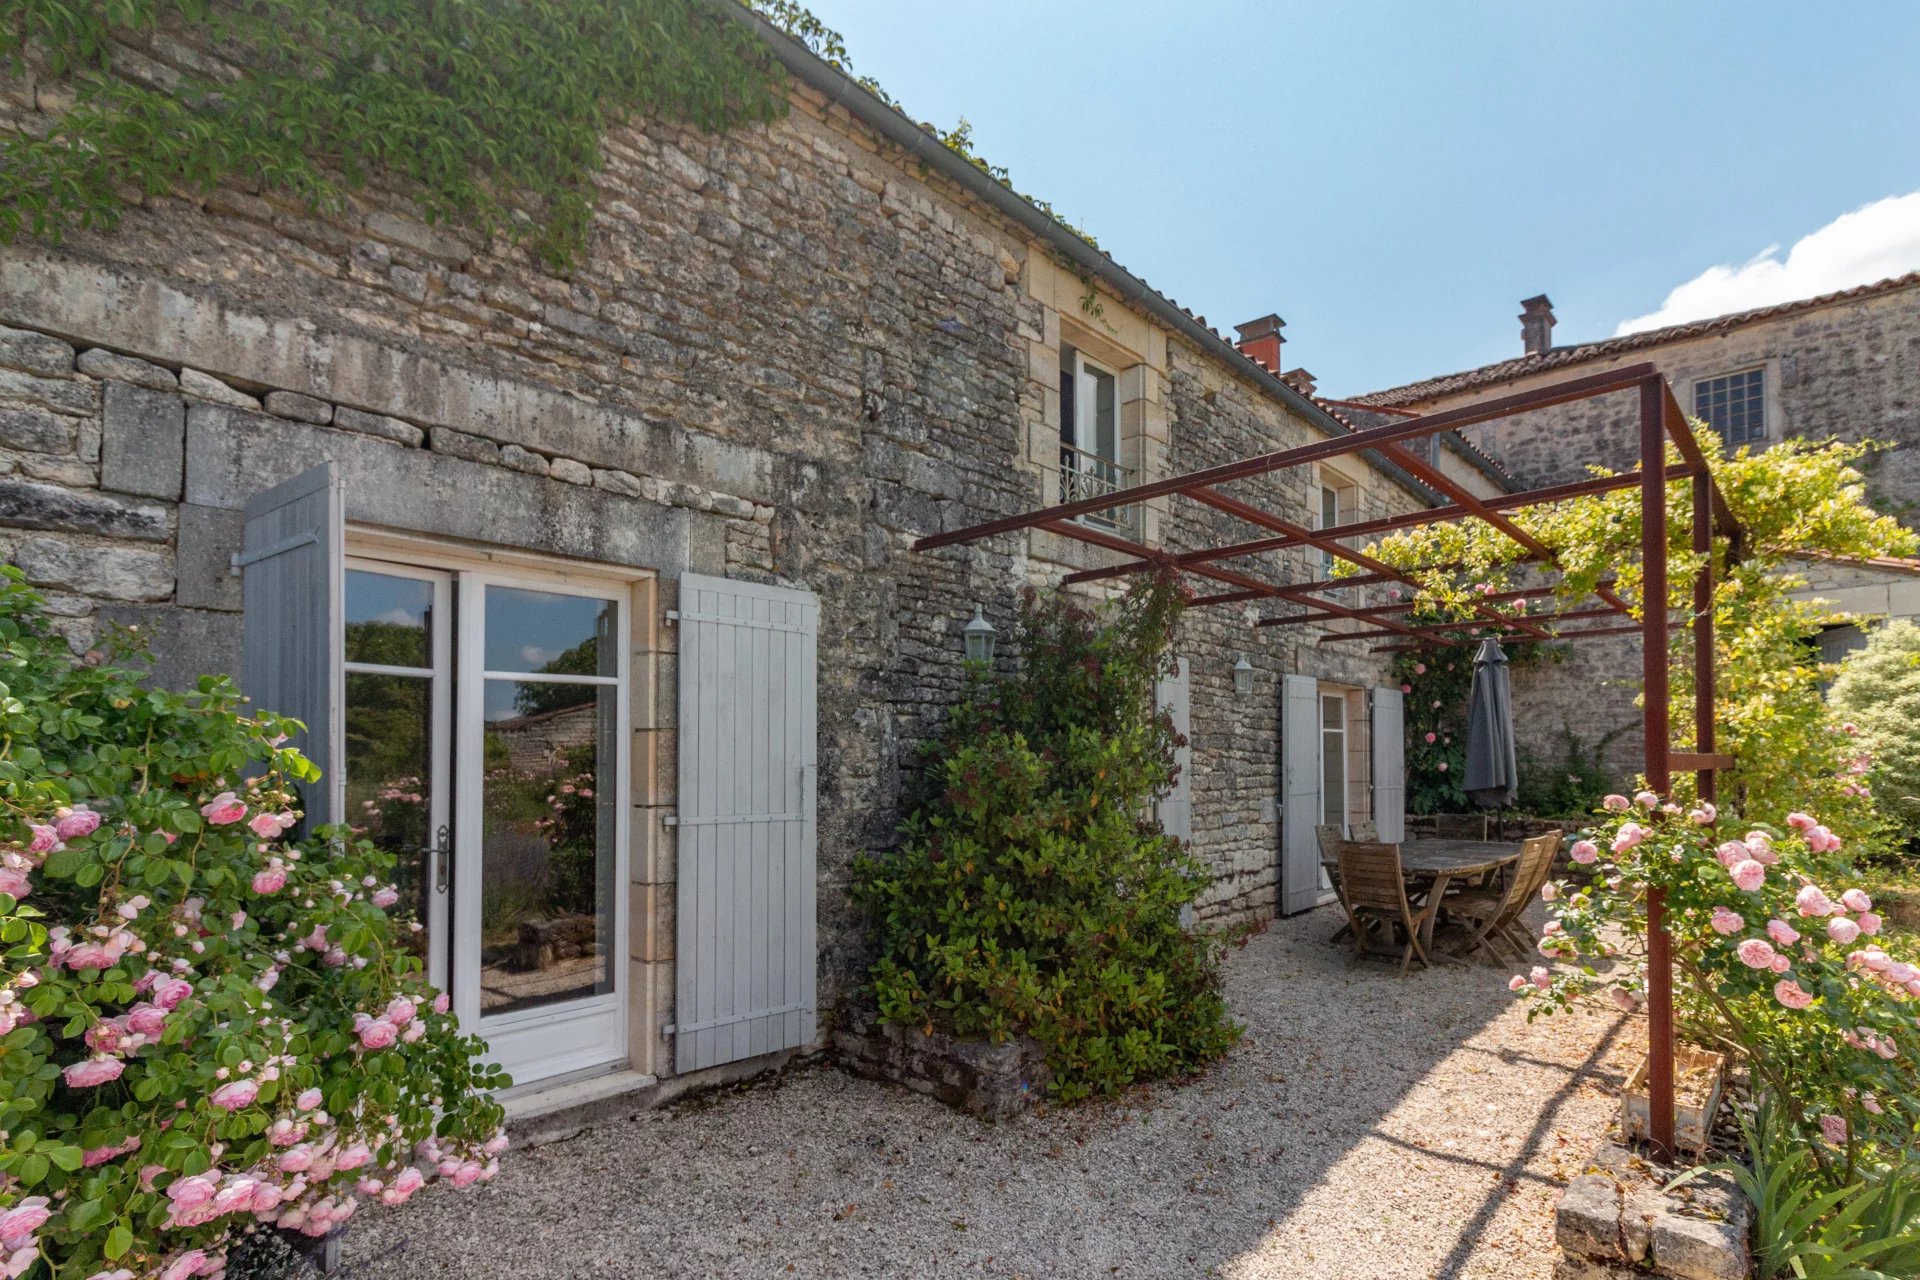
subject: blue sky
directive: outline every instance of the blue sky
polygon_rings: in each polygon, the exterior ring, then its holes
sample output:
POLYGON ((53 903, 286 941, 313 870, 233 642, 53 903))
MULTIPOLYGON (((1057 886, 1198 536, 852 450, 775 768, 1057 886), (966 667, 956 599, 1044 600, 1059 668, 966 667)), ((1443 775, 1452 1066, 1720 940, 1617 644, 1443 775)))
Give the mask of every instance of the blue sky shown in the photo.
POLYGON ((877 77, 916 118, 946 126, 965 115, 981 153, 1093 233, 1120 262, 1221 329, 1273 310, 1287 321, 1286 365, 1311 369, 1323 395, 1351 395, 1519 354, 1518 299, 1545 291, 1555 302, 1560 343, 1608 336, 1635 317, 1688 318, 1809 294, 1920 266, 1920 3, 1433 3, 1429 0, 1167 3, 1109 0, 808 0, 817 16, 844 34, 856 71, 877 77), (1857 219, 1828 224, 1873 202, 1909 195, 1857 219))

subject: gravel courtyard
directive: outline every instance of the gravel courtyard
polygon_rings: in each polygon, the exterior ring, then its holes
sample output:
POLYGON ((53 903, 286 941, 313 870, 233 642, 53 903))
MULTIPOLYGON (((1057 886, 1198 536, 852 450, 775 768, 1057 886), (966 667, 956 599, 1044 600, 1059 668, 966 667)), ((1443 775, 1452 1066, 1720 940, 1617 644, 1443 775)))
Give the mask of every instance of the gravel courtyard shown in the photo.
POLYGON ((1230 1057, 1201 1079, 1071 1111, 987 1127, 919 1096, 813 1065, 772 1081, 606 1125, 568 1141, 510 1155, 493 1184, 462 1192, 436 1186, 402 1216, 363 1210, 347 1237, 348 1275, 382 1280, 423 1277, 1173 1277, 1283 1278, 1548 1277, 1553 1264, 1552 1202, 1611 1116, 1634 1030, 1597 1011, 1528 1024, 1500 969, 1443 969, 1398 979, 1382 964, 1349 968, 1344 949, 1326 945, 1338 921, 1325 909, 1278 924, 1229 959, 1228 991, 1248 1033, 1230 1057))

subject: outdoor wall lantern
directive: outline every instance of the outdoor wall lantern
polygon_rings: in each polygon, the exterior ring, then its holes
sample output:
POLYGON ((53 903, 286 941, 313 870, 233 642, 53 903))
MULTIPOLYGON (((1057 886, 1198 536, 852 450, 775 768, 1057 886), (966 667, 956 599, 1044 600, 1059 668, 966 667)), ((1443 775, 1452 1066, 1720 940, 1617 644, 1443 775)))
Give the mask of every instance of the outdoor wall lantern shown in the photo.
POLYGON ((1247 656, 1243 651, 1232 668, 1234 693, 1239 696, 1250 696, 1253 691, 1254 669, 1247 656))
POLYGON ((996 630, 990 622, 985 619, 981 605, 976 604, 974 614, 963 630, 966 658, 970 661, 990 664, 994 658, 996 630))

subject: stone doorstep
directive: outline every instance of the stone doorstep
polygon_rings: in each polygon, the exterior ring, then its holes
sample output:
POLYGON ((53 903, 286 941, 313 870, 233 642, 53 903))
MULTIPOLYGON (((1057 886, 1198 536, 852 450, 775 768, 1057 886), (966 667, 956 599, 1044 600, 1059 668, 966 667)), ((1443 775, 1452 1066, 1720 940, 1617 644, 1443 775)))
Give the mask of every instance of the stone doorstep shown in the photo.
POLYGON ((692 1095, 779 1071, 797 1063, 821 1056, 818 1047, 785 1050, 682 1075, 659 1077, 627 1068, 546 1088, 511 1090, 503 1097, 508 1134, 515 1148, 523 1149, 570 1139, 592 1127, 630 1118, 692 1095))
POLYGON ((1748 1244, 1749 1206, 1725 1174, 1702 1176, 1673 1191, 1664 1191, 1659 1176, 1625 1148, 1606 1142, 1594 1153, 1589 1172, 1570 1181, 1556 1209, 1556 1240, 1564 1256, 1555 1271, 1556 1280, 1613 1280, 1621 1276, 1652 1275, 1682 1280, 1746 1280, 1752 1268, 1748 1244))

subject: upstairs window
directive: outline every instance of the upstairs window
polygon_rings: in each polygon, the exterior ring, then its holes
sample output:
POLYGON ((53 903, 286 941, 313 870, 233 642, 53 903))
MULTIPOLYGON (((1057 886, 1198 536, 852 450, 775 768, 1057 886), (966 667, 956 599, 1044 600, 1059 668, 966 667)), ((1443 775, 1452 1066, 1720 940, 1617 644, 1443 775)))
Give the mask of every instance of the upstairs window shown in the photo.
MULTIPOLYGON (((1131 470, 1121 466, 1117 376, 1070 345, 1062 345, 1060 369, 1061 427, 1060 464, 1061 501, 1068 502, 1103 496, 1136 483, 1131 470)), ((1134 534, 1134 507, 1117 507, 1080 516, 1081 521, 1134 534)))
MULTIPOLYGON (((1334 473, 1323 470, 1320 477, 1316 529, 1330 529, 1357 519, 1357 486, 1334 473)), ((1319 554, 1322 578, 1332 578, 1338 559, 1331 551, 1321 550, 1319 554)))
POLYGON ((1764 368, 1754 368, 1695 381, 1693 391, 1693 415, 1713 428, 1728 447, 1765 440, 1766 435, 1764 368))

